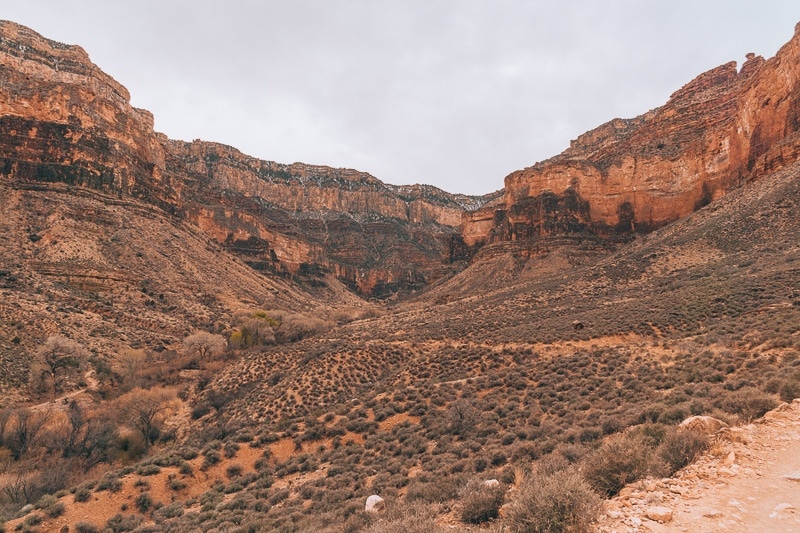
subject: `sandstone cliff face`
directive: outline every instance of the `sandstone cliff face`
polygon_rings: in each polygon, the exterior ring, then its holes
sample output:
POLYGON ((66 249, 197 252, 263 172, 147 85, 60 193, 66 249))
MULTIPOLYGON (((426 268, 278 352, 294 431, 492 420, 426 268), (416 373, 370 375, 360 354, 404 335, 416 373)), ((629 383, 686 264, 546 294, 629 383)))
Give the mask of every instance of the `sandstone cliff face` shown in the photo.
POLYGON ((451 194, 429 186, 388 186, 368 174, 352 170, 299 164, 286 165, 255 159, 227 146, 199 141, 189 143, 170 140, 154 131, 151 113, 131 107, 127 90, 92 63, 83 49, 48 40, 29 29, 10 22, 0 22, 0 178, 14 182, 62 182, 140 198, 193 223, 256 268, 297 276, 317 284, 322 273, 331 272, 363 294, 388 294, 396 290, 418 288, 453 270, 451 241, 457 233, 463 209, 479 206, 483 199, 451 194))
POLYGON ((750 53, 740 70, 731 62, 704 73, 675 93, 664 106, 630 120, 616 119, 582 135, 563 154, 506 176, 503 204, 464 213, 463 236, 466 245, 535 239, 561 234, 622 235, 651 230, 691 213, 746 180, 753 179, 796 161, 800 154, 798 132, 800 121, 800 37, 797 33, 770 61, 750 53))

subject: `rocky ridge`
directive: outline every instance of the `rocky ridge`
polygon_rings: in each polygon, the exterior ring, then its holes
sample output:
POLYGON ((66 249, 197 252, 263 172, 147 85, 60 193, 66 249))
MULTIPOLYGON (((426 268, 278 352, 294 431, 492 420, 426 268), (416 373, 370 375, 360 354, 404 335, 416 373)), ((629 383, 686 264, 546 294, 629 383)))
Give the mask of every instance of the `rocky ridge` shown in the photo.
POLYGON ((733 61, 702 74, 673 94, 665 105, 633 119, 616 119, 580 136, 562 154, 506 176, 503 203, 464 213, 463 238, 467 245, 515 242, 538 243, 553 235, 576 235, 618 237, 650 231, 691 213, 743 183, 784 167, 798 158, 800 114, 800 60, 800 34, 796 31, 794 37, 769 61, 750 53, 739 71, 733 61))
POLYGON ((251 158, 232 148, 215 143, 174 141, 154 131, 153 115, 131 106, 129 92, 90 61, 84 49, 51 41, 24 27, 8 21, 0 24, 0 177, 14 182, 65 183, 138 198, 195 224, 254 267, 284 274, 315 284, 323 283, 323 273, 331 272, 361 294, 378 295, 418 288, 456 269, 453 264, 469 256, 453 252, 451 241, 458 231, 463 210, 482 206, 484 198, 450 194, 430 186, 389 186, 363 172, 297 163, 288 165, 251 158))

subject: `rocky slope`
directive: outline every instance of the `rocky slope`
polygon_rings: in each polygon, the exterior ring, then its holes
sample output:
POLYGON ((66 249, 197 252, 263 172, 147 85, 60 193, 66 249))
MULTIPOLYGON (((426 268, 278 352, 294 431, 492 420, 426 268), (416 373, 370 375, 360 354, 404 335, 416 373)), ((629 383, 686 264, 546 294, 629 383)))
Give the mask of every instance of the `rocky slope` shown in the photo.
POLYGON ((199 141, 189 143, 170 140, 154 131, 151 113, 131 107, 127 90, 93 64, 81 47, 59 44, 11 22, 0 22, 0 176, 7 182, 61 182, 139 198, 190 221, 254 267, 292 275, 316 284, 324 283, 322 274, 329 271, 362 294, 383 295, 402 289, 416 289, 454 270, 453 262, 468 257, 450 244, 458 230, 462 210, 482 206, 483 198, 453 195, 429 186, 392 187, 363 172, 299 164, 285 165, 251 158, 230 147, 199 141))
POLYGON ((784 404, 751 424, 725 431, 716 439, 710 452, 695 463, 680 471, 674 478, 646 480, 626 487, 620 495, 606 502, 605 511, 600 520, 598 530, 603 533, 630 531, 659 533, 673 531, 707 533, 723 531, 749 531, 794 532, 800 528, 798 486, 800 475, 800 401, 796 400, 790 404, 784 404))
POLYGON ((582 135, 562 154, 506 176, 503 203, 464 214, 463 236, 467 245, 509 242, 540 242, 553 235, 599 235, 605 237, 649 231, 682 217, 720 197, 744 181, 757 178, 797 160, 800 146, 800 33, 795 35, 771 60, 750 53, 739 71, 733 61, 704 73, 673 94, 665 105, 633 119, 616 119, 582 135))

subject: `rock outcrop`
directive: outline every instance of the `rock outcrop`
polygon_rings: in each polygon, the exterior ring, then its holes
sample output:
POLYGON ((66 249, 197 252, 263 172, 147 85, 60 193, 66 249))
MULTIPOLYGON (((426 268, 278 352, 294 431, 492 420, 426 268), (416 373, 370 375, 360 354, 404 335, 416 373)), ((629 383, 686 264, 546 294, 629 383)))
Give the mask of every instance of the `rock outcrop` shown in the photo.
POLYGON ((739 71, 733 61, 702 74, 672 95, 666 105, 630 120, 615 119, 578 137, 562 154, 506 176, 503 203, 464 213, 463 236, 466 246, 513 241, 533 242, 555 235, 592 235, 607 238, 646 232, 684 216, 716 199, 746 180, 755 179, 796 161, 800 153, 800 36, 796 35, 769 61, 750 53, 739 71))
POLYGON ((452 246, 464 209, 480 207, 484 198, 450 194, 430 186, 390 186, 363 172, 296 163, 289 165, 255 159, 227 146, 200 141, 188 142, 174 141, 154 131, 153 115, 131 106, 128 91, 91 62, 84 49, 51 41, 13 22, 0 22, 0 179, 16 182, 61 182, 136 197, 195 224, 254 267, 289 275, 313 284, 323 283, 323 273, 333 273, 361 294, 388 295, 398 290, 418 288, 454 270, 453 262, 468 258, 469 250, 452 246))

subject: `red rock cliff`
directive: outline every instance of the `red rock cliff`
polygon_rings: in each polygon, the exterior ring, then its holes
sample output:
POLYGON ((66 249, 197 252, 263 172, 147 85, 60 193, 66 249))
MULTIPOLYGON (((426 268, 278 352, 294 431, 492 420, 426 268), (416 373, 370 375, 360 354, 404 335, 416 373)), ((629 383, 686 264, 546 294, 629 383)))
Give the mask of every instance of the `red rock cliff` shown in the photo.
POLYGON ((506 176, 504 199, 501 206, 488 206, 464 215, 462 234, 467 245, 533 239, 554 234, 585 233, 604 236, 650 230, 691 213, 745 180, 754 179, 798 159, 800 121, 800 36, 795 36, 769 61, 750 53, 740 70, 731 62, 704 73, 673 94, 665 105, 634 119, 616 119, 580 136, 563 154, 506 176))
POLYGON ((451 241, 457 230, 463 209, 481 204, 481 198, 452 195, 428 186, 392 187, 365 173, 351 170, 299 164, 285 165, 249 157, 232 148, 214 143, 173 141, 154 131, 151 113, 131 107, 127 90, 92 63, 83 49, 51 41, 16 23, 0 21, 0 179, 42 182, 62 182, 136 196, 191 221, 255 267, 288 273, 318 282, 322 273, 330 271, 364 294, 390 293, 396 289, 421 287, 451 270, 451 241))

